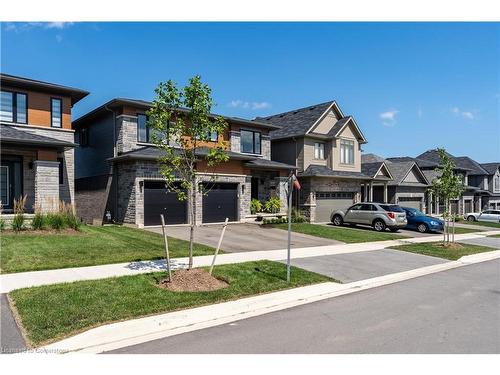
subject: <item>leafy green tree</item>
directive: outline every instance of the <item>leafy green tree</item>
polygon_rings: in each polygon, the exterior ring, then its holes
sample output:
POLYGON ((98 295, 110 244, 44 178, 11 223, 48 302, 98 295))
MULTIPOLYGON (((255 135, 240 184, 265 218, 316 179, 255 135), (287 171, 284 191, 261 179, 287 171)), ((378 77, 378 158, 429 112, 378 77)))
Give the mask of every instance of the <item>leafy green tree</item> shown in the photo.
MULTIPOLYGON (((176 193, 179 200, 188 200, 190 224, 189 268, 193 267, 193 250, 196 216, 196 195, 202 188, 199 184, 199 177, 197 171, 197 165, 201 161, 205 161, 207 166, 215 171, 215 167, 221 163, 226 162, 229 158, 225 151, 227 144, 221 136, 229 126, 223 117, 210 115, 213 102, 211 95, 212 91, 207 84, 202 83, 200 75, 196 75, 190 79, 188 85, 180 89, 172 80, 161 82, 155 90, 155 96, 151 108, 148 112, 148 126, 151 130, 152 142, 163 151, 158 162, 168 190, 176 193), (209 141, 215 147, 206 147, 209 141), (216 137, 215 146, 212 140, 216 137)), ((216 173, 210 173, 211 179, 216 180, 216 173)))
MULTIPOLYGON (((454 171, 455 166, 453 161, 445 150, 441 148, 438 151, 440 158, 440 166, 435 169, 440 176, 432 181, 432 185, 429 190, 437 197, 440 197, 445 202, 445 211, 443 216, 445 220, 443 244, 450 243, 449 234, 450 232, 449 227, 450 219, 456 220, 450 211, 450 201, 453 199, 458 199, 465 190, 464 185, 463 176, 459 174, 455 174, 454 171)), ((454 235, 452 241, 454 241, 454 235)))

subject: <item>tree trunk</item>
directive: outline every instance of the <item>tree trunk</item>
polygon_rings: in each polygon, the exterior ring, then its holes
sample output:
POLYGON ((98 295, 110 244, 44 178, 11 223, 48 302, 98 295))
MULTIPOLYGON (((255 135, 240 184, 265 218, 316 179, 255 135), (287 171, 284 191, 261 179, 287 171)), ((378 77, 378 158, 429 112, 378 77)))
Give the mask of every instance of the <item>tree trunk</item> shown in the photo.
POLYGON ((193 252, 194 236, 196 216, 196 177, 193 177, 191 184, 190 210, 191 214, 190 232, 189 249, 189 256, 188 269, 191 269, 193 265, 193 252))

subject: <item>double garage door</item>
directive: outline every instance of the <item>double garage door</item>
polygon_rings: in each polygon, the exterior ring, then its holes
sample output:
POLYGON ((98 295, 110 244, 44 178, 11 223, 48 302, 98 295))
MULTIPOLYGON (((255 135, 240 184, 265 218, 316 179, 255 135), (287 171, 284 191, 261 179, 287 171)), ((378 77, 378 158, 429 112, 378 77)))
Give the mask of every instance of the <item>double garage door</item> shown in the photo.
MULTIPOLYGON (((167 225, 189 223, 188 216, 188 208, 187 201, 179 201, 176 193, 167 191, 163 182, 159 181, 145 181, 144 188, 144 226, 161 225, 160 215, 163 214, 167 225)), ((214 184, 204 184, 205 193, 202 198, 202 223, 223 222, 226 217, 231 221, 236 221, 238 216, 237 211, 238 200, 237 193, 238 184, 233 184, 216 183, 214 184)))
POLYGON ((422 210, 421 199, 422 198, 416 197, 399 197, 398 200, 398 204, 403 207, 413 208, 415 209, 422 210))
POLYGON ((329 222, 332 212, 339 210, 345 209, 353 204, 354 192, 316 192, 316 207, 315 222, 329 222))

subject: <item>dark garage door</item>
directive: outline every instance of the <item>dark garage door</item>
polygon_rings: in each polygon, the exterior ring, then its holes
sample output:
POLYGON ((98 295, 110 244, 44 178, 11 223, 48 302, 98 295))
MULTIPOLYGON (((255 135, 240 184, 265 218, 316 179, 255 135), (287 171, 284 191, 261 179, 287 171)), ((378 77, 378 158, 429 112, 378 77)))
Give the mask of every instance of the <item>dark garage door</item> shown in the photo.
POLYGON ((214 184, 205 184, 204 188, 206 192, 203 196, 202 217, 203 223, 223 222, 227 218, 231 221, 237 221, 237 209, 238 201, 237 192, 238 184, 221 183, 216 183, 214 184))
POLYGON ((163 182, 151 181, 145 181, 144 188, 144 225, 161 225, 160 215, 163 214, 165 218, 166 224, 182 224, 187 223, 187 201, 178 201, 176 193, 167 191, 163 182))

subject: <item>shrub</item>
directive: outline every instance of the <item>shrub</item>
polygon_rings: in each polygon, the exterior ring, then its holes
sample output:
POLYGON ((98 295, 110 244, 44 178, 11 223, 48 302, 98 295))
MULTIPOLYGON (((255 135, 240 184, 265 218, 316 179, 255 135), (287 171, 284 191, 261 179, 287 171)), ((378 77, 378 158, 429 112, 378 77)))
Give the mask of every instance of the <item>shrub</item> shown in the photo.
POLYGON ((261 212, 262 210, 262 203, 257 199, 252 199, 250 203, 250 210, 252 215, 258 212, 261 212))
POLYGON ((45 216, 40 212, 36 212, 32 220, 32 221, 31 225, 33 230, 40 230, 44 229, 45 225, 45 216))
POLYGON ((24 212, 27 196, 25 195, 17 199, 14 199, 14 211, 15 215, 12 222, 12 228, 15 232, 20 231, 24 229, 24 219, 25 221, 24 212))
POLYGON ((66 223, 65 224, 65 219, 64 215, 58 212, 54 212, 56 213, 50 213, 46 215, 46 223, 48 227, 55 230, 59 230, 64 228, 66 223))
POLYGON ((293 223, 301 223, 306 221, 305 218, 297 208, 293 207, 291 213, 291 218, 293 223))
POLYGON ((5 220, 2 218, 0 218, 0 231, 3 231, 5 228, 5 220))
POLYGON ((265 211, 271 213, 276 213, 280 211, 281 205, 280 199, 276 197, 271 197, 265 202, 264 207, 265 211))

